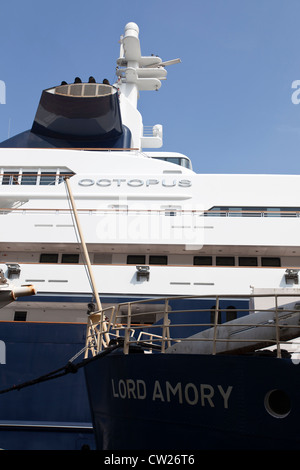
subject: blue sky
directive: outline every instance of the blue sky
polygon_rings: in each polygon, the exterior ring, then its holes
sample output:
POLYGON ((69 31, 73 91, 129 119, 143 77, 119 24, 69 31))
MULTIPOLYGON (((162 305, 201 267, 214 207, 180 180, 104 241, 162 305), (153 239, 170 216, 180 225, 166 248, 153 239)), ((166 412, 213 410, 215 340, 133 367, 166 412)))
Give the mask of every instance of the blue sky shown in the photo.
POLYGON ((134 21, 139 25, 143 55, 157 54, 164 60, 180 57, 183 63, 168 67, 168 77, 158 92, 142 92, 139 104, 145 125, 164 124, 164 151, 179 151, 190 157, 195 171, 202 173, 273 173, 300 174, 300 105, 292 103, 292 83, 300 78, 300 0, 116 0, 112 2, 100 0, 79 1, 3 0, 0 7, 1 22, 0 33, 0 79, 6 84, 6 104, 0 104, 0 141, 31 127, 42 90, 58 84, 63 80, 72 82, 76 75, 84 80, 93 75, 100 80, 106 76, 112 83, 119 50, 118 40, 127 22, 134 21))

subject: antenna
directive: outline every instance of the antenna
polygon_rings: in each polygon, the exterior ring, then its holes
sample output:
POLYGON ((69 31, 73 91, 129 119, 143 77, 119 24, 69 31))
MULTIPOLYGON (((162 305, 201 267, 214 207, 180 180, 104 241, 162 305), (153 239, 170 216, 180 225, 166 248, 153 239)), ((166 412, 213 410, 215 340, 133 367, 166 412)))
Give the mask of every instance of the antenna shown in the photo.
POLYGON ((175 59, 158 63, 154 64, 146 65, 145 68, 157 68, 163 66, 173 65, 174 64, 181 63, 181 59, 180 58, 176 58, 178 59, 175 59))

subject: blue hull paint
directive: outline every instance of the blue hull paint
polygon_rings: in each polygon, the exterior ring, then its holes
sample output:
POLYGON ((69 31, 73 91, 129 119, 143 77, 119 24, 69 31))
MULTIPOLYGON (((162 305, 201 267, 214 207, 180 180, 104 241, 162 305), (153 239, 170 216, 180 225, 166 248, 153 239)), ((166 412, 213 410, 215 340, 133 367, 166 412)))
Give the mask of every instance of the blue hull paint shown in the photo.
MULTIPOLYGON (((76 374, 69 374, 63 377, 27 387, 20 390, 16 390, 0 395, 0 448, 10 450, 47 449, 62 450, 77 449, 86 444, 91 448, 95 447, 91 416, 88 403, 83 371, 79 370, 76 374)), ((9 322, 0 322, 0 337, 6 344, 6 364, 0 364, 0 390, 29 381, 62 367, 84 346, 86 326, 81 324, 57 324, 9 322)))
MULTIPOLYGON (((83 370, 81 369, 75 374, 70 374, 57 379, 0 395, 0 447, 9 450, 25 450, 54 449, 61 450, 78 449, 87 444, 91 448, 95 448, 95 442, 90 409, 83 370)), ((71 358, 82 349, 85 343, 86 326, 82 324, 10 322, 0 322, 0 340, 4 341, 6 348, 6 364, 0 364, 0 391, 34 379, 66 365, 71 358)), ((233 305, 238 309, 245 308, 245 301, 227 299, 220 302, 222 313, 222 321, 225 321, 227 307, 233 305)), ((91 299, 90 295, 78 294, 79 298, 66 294, 62 296, 64 301, 82 301, 84 306, 91 299)), ((108 303, 127 302, 131 300, 138 300, 119 295, 114 297, 103 296, 103 301, 108 303)), ((195 309, 195 301, 190 300, 177 301, 177 308, 195 309)), ((213 305, 213 301, 209 299, 201 299, 201 306, 207 308, 207 322, 210 322, 210 310, 213 305)), ((46 299, 43 295, 39 300, 56 302, 62 300, 57 293, 46 299)), ((196 321, 197 313, 191 312, 186 321, 196 321)), ((185 335, 192 334, 192 330, 185 329, 185 335)), ((175 330, 171 332, 175 337, 175 330)))
POLYGON ((138 449, 147 450, 204 450, 209 449, 300 450, 300 431, 299 426, 300 404, 299 400, 300 384, 299 365, 293 364, 291 360, 267 357, 141 354, 124 355, 116 352, 104 357, 98 357, 84 368, 95 428, 97 449, 110 450, 138 449), (281 390, 289 397, 291 409, 288 415, 280 418, 272 416, 266 409, 266 398, 269 391, 281 390), (225 392, 229 393, 226 407, 225 392))

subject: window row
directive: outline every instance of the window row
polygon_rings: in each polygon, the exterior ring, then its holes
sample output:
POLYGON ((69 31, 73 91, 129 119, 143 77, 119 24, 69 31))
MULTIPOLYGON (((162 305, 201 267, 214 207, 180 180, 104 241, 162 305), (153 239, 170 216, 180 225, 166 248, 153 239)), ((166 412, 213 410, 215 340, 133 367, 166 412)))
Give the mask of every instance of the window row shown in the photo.
MULTIPOLYGON (((58 263, 59 259, 59 254, 55 253, 44 253, 40 255, 40 263, 58 263)), ((61 255, 61 263, 79 263, 79 254, 65 254, 65 253, 61 255)))
POLYGON ((284 217, 299 216, 300 211, 300 207, 261 207, 256 206, 238 207, 221 206, 219 207, 213 207, 204 214, 207 216, 217 216, 244 217, 259 216, 263 215, 265 217, 284 217))
MULTIPOLYGON (((240 257, 236 258, 235 256, 217 256, 214 258, 211 256, 193 256, 193 265, 198 266, 235 266, 235 265, 253 267, 260 265, 266 267, 281 267, 281 259, 278 257, 261 257, 260 260, 256 257, 240 257)), ((146 258, 146 255, 139 255, 128 255, 126 262, 131 265, 143 265, 147 264, 152 265, 168 265, 168 256, 164 255, 149 255, 149 258, 146 258)), ((44 253, 40 255, 40 263, 57 263, 59 262, 68 264, 75 263, 79 263, 79 254, 75 254, 63 253, 60 260, 58 253, 44 253)), ((112 264, 112 254, 95 254, 94 261, 95 264, 112 264)))
POLYGON ((157 157, 152 157, 159 160, 166 161, 179 165, 186 168, 192 169, 191 161, 186 157, 169 157, 155 156, 157 157))
MULTIPOLYGON (((44 253, 40 255, 40 263, 59 263, 59 253, 44 253)), ((168 257, 164 256, 150 255, 149 258, 149 264, 156 265, 168 265, 168 257)), ((146 264, 146 255, 128 255, 127 258, 127 264, 146 264)), ((65 254, 65 253, 61 255, 61 263, 79 263, 79 254, 65 254)), ((94 262, 105 263, 111 264, 112 260, 111 255, 109 254, 101 257, 95 257, 94 262)))
MULTIPOLYGON (((212 262, 214 261, 212 256, 193 256, 193 265, 204 266, 210 266, 215 265, 218 266, 235 266, 236 264, 239 266, 259 266, 258 257, 238 257, 238 263, 236 263, 236 256, 216 256, 215 260, 215 264, 212 262)), ((279 257, 261 257, 261 266, 270 267, 281 267, 281 261, 279 257)), ((146 255, 127 255, 127 264, 146 264, 146 255)), ((149 264, 166 265, 168 264, 168 256, 153 256, 149 255, 149 264)))
POLYGON ((18 170, 6 170, 8 171, 2 169, 0 175, 0 184, 5 185, 56 185, 61 183, 66 176, 71 177, 74 173, 67 170, 60 169, 54 170, 45 171, 37 170, 23 171, 22 169, 18 170))
MULTIPOLYGON (((236 264, 239 266, 258 266, 258 257, 238 257, 237 264, 235 256, 216 256, 215 263, 216 266, 235 266, 236 264)), ((270 267, 281 267, 281 261, 279 257, 261 257, 261 266, 270 267)), ((213 265, 213 260, 212 256, 194 256, 194 265, 204 266, 213 265)))

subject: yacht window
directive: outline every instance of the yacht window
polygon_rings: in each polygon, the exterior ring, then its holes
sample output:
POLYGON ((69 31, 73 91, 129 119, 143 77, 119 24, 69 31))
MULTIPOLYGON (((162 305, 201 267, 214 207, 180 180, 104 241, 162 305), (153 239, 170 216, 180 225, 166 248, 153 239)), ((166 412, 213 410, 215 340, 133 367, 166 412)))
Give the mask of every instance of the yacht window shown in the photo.
POLYGON ((181 158, 181 163, 180 163, 183 167, 191 169, 191 162, 186 158, 181 158))
POLYGON ((248 206, 240 207, 214 206, 204 213, 207 216, 230 216, 255 217, 294 217, 299 215, 300 207, 260 207, 248 206))
POLYGON ((168 263, 168 258, 167 256, 157 255, 150 255, 149 260, 149 264, 156 265, 167 265, 168 263))
POLYGON ((145 264, 145 255, 128 255, 127 258, 127 264, 135 264, 133 265, 145 264))
POLYGON ((58 184, 62 183, 64 180, 64 178, 68 176, 69 177, 71 177, 75 174, 72 172, 61 172, 58 177, 58 184))
POLYGON ((166 159, 168 160, 166 161, 168 161, 172 163, 180 165, 181 161, 181 159, 176 157, 170 157, 166 159))
POLYGON ((176 216, 178 212, 180 212, 182 210, 182 206, 164 205, 160 207, 164 212, 165 216, 176 216))
POLYGON ((255 257, 239 257, 239 266, 257 266, 258 264, 257 258, 255 257))
POLYGON ((240 207, 230 207, 228 214, 229 216, 234 217, 241 217, 243 215, 242 212, 243 209, 240 207))
POLYGON ((54 253, 42 253, 40 256, 40 263, 57 263, 58 261, 58 254, 54 253))
POLYGON ((261 213, 264 209, 265 208, 257 207, 244 207, 242 208, 243 212, 242 216, 245 217, 261 217, 262 214, 261 213))
POLYGON ((19 172, 13 171, 5 171, 3 174, 2 185, 15 185, 19 184, 18 180, 19 172))
MULTIPOLYGON (((215 305, 211 307, 210 314, 210 322, 213 326, 215 323, 215 317, 216 311, 216 307, 215 305)), ((221 310, 218 310, 218 315, 217 324, 221 324, 222 323, 221 314, 221 310)))
POLYGON ((207 265, 212 265, 212 256, 194 256, 194 260, 193 264, 196 265, 206 266, 207 265))
POLYGON ((192 169, 192 165, 191 162, 188 157, 174 157, 154 156, 151 158, 155 158, 159 160, 171 162, 189 169, 192 169))
POLYGON ((79 254, 62 254, 62 263, 78 263, 79 261, 79 254))
POLYGON ((270 257, 263 257, 262 259, 261 257, 261 262, 262 266, 276 267, 280 267, 281 265, 281 263, 280 258, 270 257))
POLYGON ((237 318, 237 312, 235 307, 234 306, 230 306, 226 308, 226 322, 234 320, 237 318))
POLYGON ((287 207, 285 208, 281 208, 281 217, 295 217, 299 216, 299 208, 293 208, 287 207))
POLYGON ((56 172, 41 172, 40 181, 40 185, 55 185, 56 180, 57 176, 56 177, 56 172))
POLYGON ((75 174, 67 168, 65 169, 61 168, 46 170, 41 172, 41 169, 28 169, 28 166, 17 171, 15 170, 9 170, 2 168, 1 173, 2 179, 0 184, 5 185, 19 184, 24 185, 53 185, 61 183, 64 179, 65 176, 71 177, 75 174))
POLYGON ((268 207, 266 210, 268 211, 263 215, 266 217, 281 217, 281 209, 277 207, 268 207))
POLYGON ((214 207, 205 212, 206 217, 207 216, 221 216, 225 217, 227 215, 225 211, 228 211, 229 208, 227 207, 214 207))
POLYGON ((181 209, 181 207, 179 206, 177 207, 165 209, 165 216, 176 216, 181 209))
POLYGON ((34 172, 30 171, 28 172, 23 172, 21 176, 21 184, 24 185, 36 185, 37 179, 37 172, 34 172))
POLYGON ((14 321, 26 321, 27 315, 27 311, 15 311, 14 316, 14 321))
POLYGON ((235 259, 234 257, 224 256, 222 257, 216 257, 216 265, 219 266, 234 266, 235 264, 235 259))

